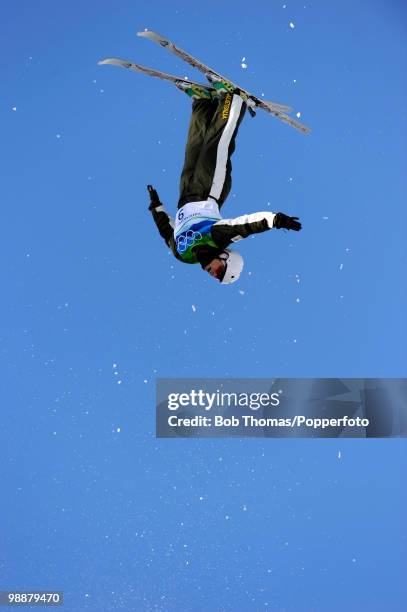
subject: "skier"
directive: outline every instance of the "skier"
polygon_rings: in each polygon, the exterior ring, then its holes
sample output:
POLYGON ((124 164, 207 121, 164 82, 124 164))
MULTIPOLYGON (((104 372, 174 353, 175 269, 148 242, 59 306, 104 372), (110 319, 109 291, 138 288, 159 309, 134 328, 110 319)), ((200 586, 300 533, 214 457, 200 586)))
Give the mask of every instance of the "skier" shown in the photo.
POLYGON ((250 235, 275 228, 299 231, 302 227, 297 217, 292 217, 280 212, 259 212, 228 219, 221 218, 220 211, 231 189, 231 157, 235 149, 235 139, 247 108, 252 112, 252 101, 240 90, 234 88, 227 82, 211 75, 212 88, 201 87, 180 81, 175 84, 192 98, 192 111, 185 154, 185 159, 180 182, 180 195, 175 224, 164 208, 155 189, 151 185, 147 186, 150 196, 149 208, 160 234, 177 259, 185 263, 199 263, 203 269, 223 284, 234 283, 239 277, 243 267, 243 258, 237 251, 227 248, 233 243, 250 235))

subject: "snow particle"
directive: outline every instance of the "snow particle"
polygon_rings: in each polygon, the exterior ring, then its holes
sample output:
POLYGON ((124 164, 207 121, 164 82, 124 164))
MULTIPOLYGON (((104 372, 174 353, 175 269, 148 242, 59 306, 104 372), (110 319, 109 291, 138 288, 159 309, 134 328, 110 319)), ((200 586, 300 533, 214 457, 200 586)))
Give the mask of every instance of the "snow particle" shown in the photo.
POLYGON ((294 29, 295 28, 295 24, 292 22, 290 22, 289 25, 291 29, 294 29))
POLYGON ((342 270, 343 268, 343 263, 341 263, 339 267, 339 270, 342 270))
POLYGON ((122 380, 118 380, 117 383, 118 385, 122 384, 122 380))
POLYGON ((59 134, 56 134, 56 138, 59 139, 61 138, 61 134, 57 133, 59 134))
POLYGON ((338 459, 342 458, 341 457, 341 451, 338 451, 338 459))
POLYGON ((121 428, 119 427, 117 427, 116 430, 117 433, 120 433, 121 432, 121 428))
POLYGON ((298 303, 300 302, 300 298, 297 297, 296 300, 297 304, 298 303))
POLYGON ((296 113, 297 118, 300 118, 301 117, 301 113, 299 112, 296 113))
POLYGON ((239 294, 242 295, 246 294, 245 293, 245 291, 243 290, 239 290, 239 294))
POLYGON ((12 107, 12 111, 16 112, 17 111, 17 107, 13 106, 15 107, 12 107))
POLYGON ((193 303, 192 305, 192 311, 195 312, 196 312, 196 307, 193 303))

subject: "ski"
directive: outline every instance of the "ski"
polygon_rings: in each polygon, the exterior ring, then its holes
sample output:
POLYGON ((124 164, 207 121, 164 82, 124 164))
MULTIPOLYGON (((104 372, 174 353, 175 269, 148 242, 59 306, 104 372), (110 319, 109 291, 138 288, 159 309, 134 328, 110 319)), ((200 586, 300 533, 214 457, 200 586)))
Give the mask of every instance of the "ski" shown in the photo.
POLYGON ((262 100, 250 92, 241 87, 192 56, 177 46, 171 41, 152 31, 146 30, 137 33, 138 36, 146 38, 166 48, 171 52, 186 62, 193 67, 201 71, 205 76, 209 75, 213 75, 228 83, 240 91, 254 102, 255 106, 264 110, 303 133, 309 133, 311 129, 284 113, 293 111, 291 107, 279 104, 269 101, 262 100))
POLYGON ((106 58, 98 62, 99 65, 112 65, 117 66, 137 72, 169 81, 175 84, 181 82, 189 84, 191 87, 204 88, 209 92, 212 91, 216 91, 212 87, 195 82, 185 78, 175 76, 170 74, 137 64, 128 60, 117 58, 106 58))

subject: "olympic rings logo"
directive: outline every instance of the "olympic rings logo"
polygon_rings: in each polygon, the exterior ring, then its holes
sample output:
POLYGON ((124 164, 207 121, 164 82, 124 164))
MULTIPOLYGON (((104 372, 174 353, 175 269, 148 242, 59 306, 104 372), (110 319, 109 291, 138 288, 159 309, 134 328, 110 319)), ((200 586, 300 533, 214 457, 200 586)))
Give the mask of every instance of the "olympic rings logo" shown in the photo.
POLYGON ((202 233, 191 230, 188 230, 177 238, 177 249, 179 253, 183 253, 190 247, 197 242, 202 239, 202 233))

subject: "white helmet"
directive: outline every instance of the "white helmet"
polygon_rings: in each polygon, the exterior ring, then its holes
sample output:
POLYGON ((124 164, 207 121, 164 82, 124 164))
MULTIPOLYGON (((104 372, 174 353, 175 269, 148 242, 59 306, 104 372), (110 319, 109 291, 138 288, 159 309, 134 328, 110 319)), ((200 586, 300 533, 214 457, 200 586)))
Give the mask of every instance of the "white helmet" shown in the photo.
POLYGON ((226 270, 220 284, 231 284, 238 280, 243 269, 244 261, 242 257, 239 252, 233 250, 225 249, 219 256, 219 258, 225 261, 226 270))

